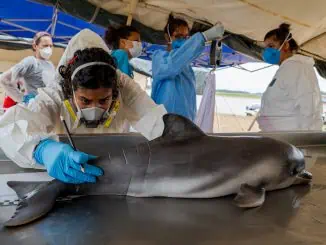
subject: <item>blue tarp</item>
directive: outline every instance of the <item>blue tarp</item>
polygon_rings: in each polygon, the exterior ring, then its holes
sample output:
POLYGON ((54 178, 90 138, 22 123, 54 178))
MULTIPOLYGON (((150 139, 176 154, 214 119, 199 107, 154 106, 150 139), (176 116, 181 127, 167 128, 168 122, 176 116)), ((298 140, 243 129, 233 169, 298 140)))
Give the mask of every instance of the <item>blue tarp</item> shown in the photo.
MULTIPOLYGON (((21 38, 33 38, 36 31, 44 31, 46 30, 51 33, 52 21, 54 10, 54 8, 50 6, 46 6, 42 4, 32 2, 25 0, 2 0, 0 4, 0 34, 5 34, 21 38)), ((54 42, 67 43, 73 35, 74 35, 84 28, 88 28, 102 35, 104 32, 104 28, 97 26, 58 11, 56 26, 55 24, 54 38, 54 42)))
MULTIPOLYGON (((255 62, 258 61, 248 56, 243 55, 235 51, 227 46, 223 44, 222 45, 222 55, 221 59, 220 66, 227 66, 239 64, 242 64, 250 62, 255 62)), ((143 55, 140 58, 147 60, 151 60, 151 58, 153 54, 156 50, 166 50, 166 46, 162 45, 143 43, 144 51, 143 55)), ((204 51, 192 64, 193 66, 198 67, 209 67, 209 62, 210 58, 209 53, 210 55, 210 45, 207 45, 204 50, 204 51)))

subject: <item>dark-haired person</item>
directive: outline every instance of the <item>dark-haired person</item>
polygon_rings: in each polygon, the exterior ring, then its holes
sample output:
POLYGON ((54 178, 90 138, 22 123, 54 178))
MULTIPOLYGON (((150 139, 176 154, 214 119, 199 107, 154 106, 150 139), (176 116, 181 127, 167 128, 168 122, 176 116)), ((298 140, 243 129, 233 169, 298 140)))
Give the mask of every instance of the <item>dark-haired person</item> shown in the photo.
POLYGON ((223 36, 224 32, 224 26, 220 23, 214 26, 210 29, 202 33, 197 33, 189 38, 189 28, 188 24, 185 20, 178 18, 174 18, 171 14, 164 30, 166 40, 168 43, 167 51, 157 51, 153 54, 152 61, 152 68, 153 80, 151 98, 158 104, 164 104, 164 105, 169 113, 175 113, 184 116, 193 121, 194 121, 196 114, 195 76, 191 64, 203 51, 205 46, 205 41, 210 41, 223 36))
POLYGON ((141 41, 140 34, 137 29, 131 26, 123 26, 116 28, 109 26, 105 34, 104 40, 108 46, 112 51, 111 55, 116 59, 118 69, 129 76, 133 78, 133 70, 129 62, 130 59, 139 57, 142 52, 142 45, 141 41))
POLYGON ((4 153, 14 162, 18 165, 25 168, 45 168, 52 177, 68 183, 96 182, 96 176, 103 174, 100 169, 87 164, 88 160, 93 157, 85 153, 73 150, 70 145, 59 142, 56 134, 65 132, 60 121, 60 116, 64 118, 70 131, 75 134, 120 133, 126 120, 131 123, 133 127, 148 139, 154 139, 162 134, 164 127, 162 116, 167 112, 163 106, 156 105, 146 93, 128 76, 119 71, 116 67, 113 58, 109 55, 109 51, 102 38, 86 28, 71 39, 59 63, 59 72, 56 76, 58 88, 48 86, 39 90, 39 94, 26 106, 19 104, 9 109, 0 119, 0 145, 4 153), (84 164, 84 171, 80 166, 84 164))
POLYGON ((263 54, 264 62, 280 66, 273 79, 262 96, 262 102, 261 107, 257 121, 262 131, 285 131, 308 130, 315 130, 320 131, 322 128, 322 106, 321 95, 317 77, 314 68, 314 62, 313 58, 300 55, 295 53, 299 48, 297 43, 292 36, 289 25, 284 23, 279 26, 279 28, 269 31, 265 36, 264 40, 265 48, 263 54))
POLYGON ((3 73, 0 77, 0 83, 3 87, 7 95, 16 102, 24 102, 26 103, 37 94, 37 89, 44 87, 49 83, 53 82, 55 72, 55 68, 51 61, 49 60, 52 54, 52 50, 53 46, 52 38, 50 34, 46 32, 39 32, 34 35, 32 47, 34 52, 34 56, 29 56, 25 58, 17 64, 7 71, 3 73), (20 78, 24 79, 25 94, 22 93, 17 86, 17 82, 20 78))

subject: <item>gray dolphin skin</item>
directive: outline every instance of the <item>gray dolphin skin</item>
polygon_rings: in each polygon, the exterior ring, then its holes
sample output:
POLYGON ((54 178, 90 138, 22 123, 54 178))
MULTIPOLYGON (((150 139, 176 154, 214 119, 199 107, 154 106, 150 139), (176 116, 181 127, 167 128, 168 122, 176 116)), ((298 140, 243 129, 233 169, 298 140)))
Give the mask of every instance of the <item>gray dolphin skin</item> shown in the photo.
POLYGON ((68 184, 55 180, 48 182, 7 182, 8 186, 15 190, 20 200, 15 213, 4 225, 8 227, 21 225, 29 223, 47 214, 52 208, 59 197, 71 196, 104 195, 120 195, 138 197, 202 198, 215 198, 235 194, 234 202, 238 206, 244 208, 258 207, 265 202, 265 191, 269 191, 286 188, 298 184, 309 184, 313 176, 305 170, 304 157, 300 150, 290 144, 265 137, 235 136, 231 137, 209 136, 204 133, 193 123, 184 117, 173 114, 166 114, 163 118, 165 126, 162 136, 149 142, 138 144, 137 146, 123 149, 119 152, 99 157, 90 163, 104 169, 104 175, 98 178, 95 184, 90 183, 78 185, 68 184))

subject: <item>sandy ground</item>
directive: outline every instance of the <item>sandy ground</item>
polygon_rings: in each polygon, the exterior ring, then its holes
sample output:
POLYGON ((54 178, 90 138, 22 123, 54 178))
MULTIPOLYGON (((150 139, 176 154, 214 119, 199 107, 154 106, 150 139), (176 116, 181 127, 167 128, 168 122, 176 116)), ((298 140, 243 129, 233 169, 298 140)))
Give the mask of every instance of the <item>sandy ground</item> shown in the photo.
MULTIPOLYGON (((223 132, 223 133, 234 132, 247 132, 254 118, 253 116, 241 116, 231 115, 221 114, 217 114, 215 115, 214 124, 214 133, 223 132)), ((258 132, 259 130, 257 123, 255 123, 251 130, 251 132, 258 132)))

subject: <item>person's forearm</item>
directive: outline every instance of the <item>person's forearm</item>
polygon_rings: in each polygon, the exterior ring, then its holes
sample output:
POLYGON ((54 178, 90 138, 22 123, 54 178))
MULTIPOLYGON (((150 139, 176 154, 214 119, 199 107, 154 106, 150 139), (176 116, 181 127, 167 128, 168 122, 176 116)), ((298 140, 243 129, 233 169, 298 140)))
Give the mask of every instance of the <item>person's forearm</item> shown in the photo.
POLYGON ((0 83, 1 85, 4 89, 5 93, 9 96, 16 102, 21 102, 23 99, 24 94, 19 90, 17 84, 14 84, 12 80, 11 71, 9 70, 1 75, 0 78, 0 83))

